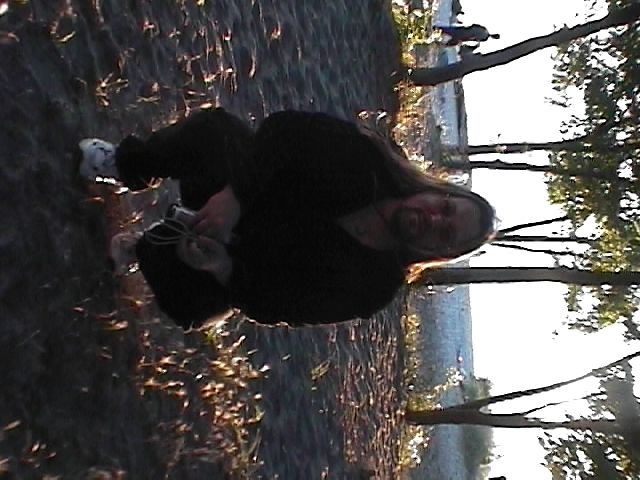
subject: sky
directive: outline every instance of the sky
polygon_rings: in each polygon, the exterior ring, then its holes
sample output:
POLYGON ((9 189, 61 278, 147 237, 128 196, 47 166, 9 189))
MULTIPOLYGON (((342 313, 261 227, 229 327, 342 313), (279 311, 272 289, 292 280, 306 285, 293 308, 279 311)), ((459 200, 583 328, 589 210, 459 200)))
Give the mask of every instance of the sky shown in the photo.
MULTIPOLYGON (((566 314, 562 285, 547 283, 529 284, 477 285, 471 287, 475 375, 493 381, 493 394, 541 386, 571 378, 613 361, 639 348, 622 342, 622 329, 613 326, 596 334, 586 335, 569 331, 563 325, 566 314)), ((559 128, 562 120, 568 119, 570 112, 545 101, 551 96, 552 50, 546 49, 503 66, 468 75, 463 82, 468 120, 469 144, 562 140, 559 128)), ((586 2, 582 0, 539 0, 532 2, 505 0, 461 0, 464 14, 458 18, 462 24, 480 23, 501 36, 500 40, 488 40, 479 51, 484 53, 502 48, 534 36, 545 35, 565 23, 571 26, 583 20, 576 13, 584 14, 586 2)), ((560 210, 548 204, 542 174, 527 172, 502 172, 475 170, 473 174, 473 190, 483 195, 495 206, 503 227, 560 216, 560 210)), ((537 442, 538 430, 494 429, 495 453, 499 458, 492 463, 491 475, 504 475, 509 479, 551 479, 551 474, 542 466, 544 451, 537 442)), ((495 247, 472 261, 472 266, 551 266, 551 260, 539 255, 504 250, 495 247)), ((517 156, 517 160, 532 163, 545 163, 545 153, 528 153, 517 156)), ((489 155, 482 159, 497 159, 500 155, 489 155)), ((505 156, 504 160, 515 160, 514 156, 505 156)), ((572 398, 569 393, 561 398, 572 398)))

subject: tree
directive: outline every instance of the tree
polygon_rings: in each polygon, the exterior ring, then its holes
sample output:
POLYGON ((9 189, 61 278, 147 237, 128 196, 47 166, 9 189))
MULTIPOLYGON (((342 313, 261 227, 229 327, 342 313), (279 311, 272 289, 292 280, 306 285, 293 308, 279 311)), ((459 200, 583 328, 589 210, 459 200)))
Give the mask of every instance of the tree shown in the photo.
POLYGON ((523 153, 542 150, 547 151, 573 151, 591 148, 591 144, 587 142, 589 137, 584 136, 569 140, 564 140, 540 143, 541 142, 519 143, 507 143, 474 145, 470 145, 465 148, 451 148, 447 149, 448 153, 467 155, 473 155, 498 153, 500 154, 523 153))
POLYGON ((497 153, 502 154, 512 154, 525 153, 533 151, 553 151, 557 152, 566 151, 589 151, 593 152, 606 151, 613 149, 617 149, 625 151, 631 151, 640 149, 640 145, 635 139, 631 139, 626 143, 617 143, 613 145, 602 145, 591 143, 587 141, 589 137, 585 136, 583 138, 567 140, 563 140, 547 142, 515 143, 490 144, 478 145, 471 145, 466 148, 459 149, 455 148, 447 149, 447 152, 460 154, 473 155, 497 153))
MULTIPOLYGON (((405 418, 409 423, 432 426, 446 424, 507 428, 540 428, 546 431, 561 429, 564 436, 569 429, 569 435, 580 436, 595 435, 602 437, 612 438, 628 452, 634 452, 633 444, 639 433, 640 406, 632 393, 633 378, 630 374, 629 361, 640 356, 639 351, 571 379, 540 387, 488 397, 488 388, 483 397, 445 408, 434 408, 432 403, 408 402, 405 418), (571 418, 561 421, 546 421, 539 418, 530 418, 531 414, 553 406, 565 404, 566 401, 542 404, 525 412, 502 414, 490 413, 487 409, 496 404, 552 392, 581 381, 590 377, 608 379, 609 384, 595 393, 583 398, 593 404, 606 405, 621 405, 610 409, 611 415, 607 418, 595 415, 591 418, 571 418), (621 378, 612 377, 620 372, 625 372, 625 377, 621 378)), ((574 468, 569 457, 563 457, 563 463, 559 462, 558 466, 562 469, 574 468)), ((606 471, 606 467, 611 468, 609 459, 603 456, 600 462, 600 472, 606 471)), ((558 474, 557 478, 564 479, 568 477, 558 474)), ((544 438, 555 439, 550 434, 544 438)), ((617 478, 605 476, 597 478, 617 478)))
POLYGON ((564 216, 538 221, 525 223, 526 224, 519 224, 511 227, 500 229, 497 235, 497 238, 501 238, 508 234, 520 230, 533 227, 549 225, 554 223, 567 221, 569 219, 566 215, 562 215, 564 216))
POLYGON ((571 177, 584 177, 590 179, 604 180, 618 183, 624 188, 631 188, 635 186, 635 181, 621 177, 616 170, 603 171, 596 165, 584 165, 572 167, 566 167, 554 165, 537 165, 521 162, 505 162, 501 160, 485 161, 453 161, 447 160, 442 162, 446 168, 467 171, 480 168, 485 169, 497 170, 528 171, 545 173, 551 175, 571 177))
POLYGON ((563 140, 544 142, 500 143, 495 144, 473 145, 462 148, 451 147, 445 150, 449 153, 471 155, 490 154, 494 153, 503 154, 515 154, 533 151, 574 152, 588 151, 593 152, 607 152, 611 150, 618 150, 630 152, 640 149, 640 143, 637 138, 613 139, 605 137, 606 130, 615 126, 615 122, 610 121, 598 125, 594 131, 568 140, 563 140), (609 143, 601 143, 605 139, 609 143))
POLYGON ((426 270, 418 284, 427 285, 446 284, 444 285, 479 283, 539 282, 543 281, 592 286, 627 286, 640 284, 640 271, 626 271, 610 272, 588 271, 564 267, 463 267, 459 268, 445 268, 426 270))
POLYGON ((632 23, 640 16, 640 4, 631 4, 624 8, 611 10, 608 15, 598 20, 591 21, 571 28, 563 28, 545 36, 532 38, 494 53, 473 55, 468 59, 445 66, 411 70, 407 72, 407 80, 415 85, 424 86, 431 86, 450 81, 457 78, 461 78, 470 73, 488 69, 496 66, 503 65, 539 50, 557 45, 590 35, 604 29, 632 23))
POLYGON ((564 236, 552 235, 522 235, 514 234, 513 232, 534 227, 545 226, 560 222, 565 222, 569 219, 566 215, 564 216, 512 226, 498 231, 491 243, 494 246, 513 249, 535 253, 542 253, 550 256, 556 260, 556 264, 559 264, 559 258, 564 257, 578 258, 582 255, 574 250, 577 245, 591 245, 595 239, 591 237, 580 237, 574 231, 569 233, 564 236), (523 245, 523 243, 546 243, 561 244, 563 248, 558 250, 523 245))
POLYGON ((526 412, 511 414, 496 414, 462 408, 458 406, 453 406, 440 409, 417 412, 407 412, 405 418, 410 423, 424 425, 437 425, 441 424, 458 425, 480 425, 501 428, 530 428, 553 429, 563 428, 581 430, 590 430, 596 432, 612 434, 622 434, 629 431, 628 427, 612 419, 595 420, 591 419, 552 421, 527 418, 526 412))
POLYGON ((554 478, 563 479, 571 478, 580 479, 585 478, 628 479, 637 478, 640 471, 639 441, 640 437, 640 405, 633 393, 633 377, 630 373, 629 361, 639 355, 639 351, 572 379, 545 386, 472 401, 446 408, 415 410, 408 409, 404 417, 409 423, 427 425, 453 424, 466 425, 481 425, 502 428, 539 428, 545 431, 539 442, 549 451, 545 458, 554 478), (498 414, 488 412, 485 408, 499 403, 553 391, 588 378, 595 377, 600 379, 600 389, 595 393, 584 397, 591 407, 591 418, 570 418, 560 421, 548 421, 528 416, 534 412, 565 403, 561 402, 542 404, 525 412, 498 414), (563 429, 562 437, 547 432, 563 429))
POLYGON ((405 418, 408 423, 426 425, 452 424, 481 425, 504 428, 534 428, 551 429, 564 428, 612 434, 634 436, 640 434, 640 407, 634 397, 630 398, 628 385, 621 387, 617 385, 618 390, 609 389, 608 398, 620 402, 619 398, 624 398, 628 406, 626 409, 616 409, 614 418, 596 418, 592 419, 582 418, 557 421, 550 421, 528 417, 532 413, 558 404, 544 404, 524 412, 504 414, 495 414, 486 411, 486 407, 499 403, 549 392, 580 381, 592 376, 597 376, 627 363, 632 359, 640 356, 640 350, 606 365, 569 380, 541 387, 481 399, 449 407, 424 410, 406 410, 405 418))
MULTIPOLYGON (((560 47, 555 57, 556 64, 553 82, 554 88, 565 102, 569 90, 581 92, 585 107, 584 115, 574 115, 565 124, 564 129, 576 137, 587 137, 591 143, 604 148, 554 151, 549 154, 550 174, 546 178, 550 202, 562 207, 575 229, 590 220, 597 225, 598 235, 586 251, 571 261, 571 266, 581 269, 603 271, 632 271, 640 267, 640 184, 640 158, 637 139, 640 132, 640 67, 637 63, 637 53, 640 49, 640 38, 634 25, 578 40, 560 47), (575 171, 586 169, 599 175, 553 175, 557 171, 575 171)), ((640 302, 636 285, 623 288, 599 289, 584 288, 572 290, 567 298, 574 326, 583 330, 591 331, 621 320, 627 327, 630 336, 636 336, 637 328, 633 323, 633 316, 640 302)), ((607 0, 610 8, 630 8, 639 4, 630 0, 607 0)))
POLYGON ((500 232, 495 237, 494 241, 507 242, 529 242, 562 243, 585 244, 589 245, 593 243, 594 239, 586 237, 579 237, 575 235, 561 236, 533 235, 522 235, 504 234, 500 232))
POLYGON ((565 480, 570 479, 580 480, 585 479, 629 480, 637 478, 638 471, 637 467, 629 468, 628 461, 624 452, 624 443, 616 436, 585 430, 587 431, 573 431, 563 436, 557 436, 546 431, 539 439, 540 444, 548 452, 545 456, 546 467, 552 472, 554 478, 565 480), (616 465, 622 465, 619 470, 616 465))
MULTIPOLYGON (((540 443, 547 451, 545 458, 548 469, 554 474, 554 478, 577 478, 636 479, 640 471, 640 455, 639 428, 634 428, 615 435, 591 431, 576 431, 562 436, 545 433, 539 439, 540 443)), ((587 400, 592 415, 601 418, 614 416, 619 422, 628 422, 632 425, 637 425, 637 418, 640 408, 637 398, 633 394, 633 375, 628 361, 624 361, 613 367, 608 368, 596 374, 600 381, 599 392, 587 400)))

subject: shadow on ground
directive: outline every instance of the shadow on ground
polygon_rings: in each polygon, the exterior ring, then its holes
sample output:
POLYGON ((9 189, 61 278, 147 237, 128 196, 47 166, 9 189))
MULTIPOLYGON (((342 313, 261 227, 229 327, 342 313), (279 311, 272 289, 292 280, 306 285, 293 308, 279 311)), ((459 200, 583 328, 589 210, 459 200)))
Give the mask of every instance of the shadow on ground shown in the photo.
MULTIPOLYGON (((109 236, 121 229, 139 229, 155 218, 174 194, 169 184, 137 196, 115 196, 105 188, 87 188, 75 175, 74 149, 80 137, 97 136, 114 141, 129 133, 145 134, 206 102, 219 105, 250 121, 258 121, 269 113, 285 108, 325 111, 352 120, 360 110, 397 109, 390 79, 400 57, 387 3, 379 0, 305 0, 168 1, 10 0, 0 19, 0 182, 2 186, 0 257, 3 272, 0 281, 0 470, 9 478, 27 479, 59 475, 65 478, 191 479, 224 477, 229 461, 216 455, 216 431, 212 427, 210 406, 203 395, 203 373, 215 359, 199 331, 184 335, 154 310, 139 278, 119 284, 110 273, 106 253, 109 236), (145 389, 158 378, 177 381, 172 387, 145 389), (150 206, 144 217, 137 215, 142 206, 150 206)), ((246 335, 243 346, 256 366, 269 365, 270 370, 250 388, 262 394, 263 418, 257 431, 257 478, 346 478, 351 464, 367 465, 381 478, 392 478, 397 461, 399 386, 401 371, 398 303, 376 319, 324 328, 262 328, 240 318, 232 319, 230 340, 246 335)))

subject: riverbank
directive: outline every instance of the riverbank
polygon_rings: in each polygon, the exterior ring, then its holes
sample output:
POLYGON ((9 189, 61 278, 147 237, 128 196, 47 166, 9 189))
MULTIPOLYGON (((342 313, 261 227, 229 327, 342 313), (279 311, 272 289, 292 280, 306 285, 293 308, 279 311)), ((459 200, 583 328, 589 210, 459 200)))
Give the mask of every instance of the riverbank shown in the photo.
MULTIPOLYGON (((473 374, 472 321, 471 315, 469 287, 464 285, 453 288, 442 286, 421 289, 412 296, 411 305, 421 318, 421 329, 419 339, 422 364, 418 376, 419 389, 427 390, 450 381, 452 374, 462 378, 471 378, 473 374)), ((459 146, 467 144, 467 130, 463 88, 460 79, 430 88, 426 93, 429 108, 425 114, 426 136, 423 151, 426 160, 431 161, 436 168, 446 164, 446 146, 459 146)), ((465 450, 465 427, 450 425, 442 425, 432 428, 420 464, 409 475, 416 479, 453 480, 474 478, 465 459, 470 455, 465 450)), ((444 65, 458 61, 457 49, 443 47, 435 42, 426 47, 422 61, 427 65, 444 65)), ((451 0, 439 0, 430 6, 432 24, 445 25, 456 21, 451 0)), ((446 390, 437 400, 443 407, 464 402, 461 388, 455 387, 446 390)), ((456 179, 466 186, 471 187, 471 177, 456 179)), ((457 263, 445 268, 456 268, 457 263)), ((467 262, 460 262, 461 267, 467 262)))

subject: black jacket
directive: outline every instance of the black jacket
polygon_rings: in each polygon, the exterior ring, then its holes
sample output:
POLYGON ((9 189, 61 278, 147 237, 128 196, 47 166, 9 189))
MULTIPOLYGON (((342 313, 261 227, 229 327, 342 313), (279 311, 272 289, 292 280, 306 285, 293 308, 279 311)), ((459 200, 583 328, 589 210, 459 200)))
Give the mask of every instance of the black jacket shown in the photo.
POLYGON ((242 205, 242 218, 234 231, 235 237, 230 249, 233 260, 233 271, 228 287, 232 304, 240 308, 250 317, 265 323, 286 322, 294 325, 338 322, 357 317, 368 317, 389 303, 403 281, 403 268, 393 252, 383 252, 361 245, 336 222, 339 217, 365 207, 380 199, 392 197, 398 194, 385 172, 381 153, 371 140, 359 132, 355 125, 323 114, 296 112, 280 112, 269 117, 257 132, 252 150, 239 171, 233 169, 231 183, 242 205))

